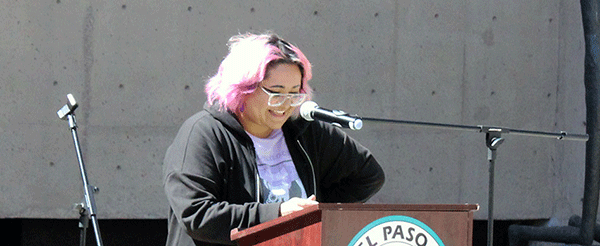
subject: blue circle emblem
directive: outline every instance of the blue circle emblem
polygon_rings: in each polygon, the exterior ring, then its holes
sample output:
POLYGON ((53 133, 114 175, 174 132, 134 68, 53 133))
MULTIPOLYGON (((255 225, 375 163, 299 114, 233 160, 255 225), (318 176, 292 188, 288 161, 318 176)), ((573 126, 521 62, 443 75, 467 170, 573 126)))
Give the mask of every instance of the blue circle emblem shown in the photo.
POLYGON ((351 246, 393 246, 397 245, 408 246, 444 246, 443 242, 435 232, 428 226, 422 222, 411 217, 399 215, 394 215, 378 219, 372 222, 365 227, 357 234, 354 237, 348 245, 351 246))

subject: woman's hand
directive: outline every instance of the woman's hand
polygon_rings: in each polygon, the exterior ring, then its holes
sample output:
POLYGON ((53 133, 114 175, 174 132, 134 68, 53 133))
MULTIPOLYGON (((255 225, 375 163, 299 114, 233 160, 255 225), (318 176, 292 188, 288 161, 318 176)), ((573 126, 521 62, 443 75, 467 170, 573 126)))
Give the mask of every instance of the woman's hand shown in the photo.
POLYGON ((295 197, 287 201, 282 203, 280 206, 280 215, 283 216, 287 215, 296 211, 299 211, 311 206, 317 205, 319 203, 316 201, 316 197, 315 195, 311 195, 310 197, 306 199, 300 198, 295 197))

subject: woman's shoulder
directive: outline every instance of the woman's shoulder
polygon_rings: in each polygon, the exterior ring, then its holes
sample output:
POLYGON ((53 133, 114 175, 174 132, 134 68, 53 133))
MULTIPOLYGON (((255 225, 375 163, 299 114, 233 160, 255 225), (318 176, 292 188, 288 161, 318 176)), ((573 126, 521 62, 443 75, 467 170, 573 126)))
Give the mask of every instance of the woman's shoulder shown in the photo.
POLYGON ((213 126, 215 125, 217 121, 210 113, 205 110, 202 110, 194 114, 185 120, 182 125, 181 128, 206 127, 209 126, 213 126))
POLYGON ((213 117, 210 113, 205 110, 203 110, 196 113, 189 117, 181 124, 177 134, 177 138, 186 138, 191 135, 195 134, 199 134, 203 135, 209 132, 213 132, 217 129, 222 128, 222 127, 218 120, 213 117))
POLYGON ((195 136, 203 138, 206 137, 212 138, 213 137, 222 138, 225 136, 233 137, 241 136, 250 139, 245 133, 241 125, 234 116, 226 112, 219 112, 215 113, 207 110, 202 110, 189 117, 183 124, 180 129, 178 135, 183 136, 195 136))

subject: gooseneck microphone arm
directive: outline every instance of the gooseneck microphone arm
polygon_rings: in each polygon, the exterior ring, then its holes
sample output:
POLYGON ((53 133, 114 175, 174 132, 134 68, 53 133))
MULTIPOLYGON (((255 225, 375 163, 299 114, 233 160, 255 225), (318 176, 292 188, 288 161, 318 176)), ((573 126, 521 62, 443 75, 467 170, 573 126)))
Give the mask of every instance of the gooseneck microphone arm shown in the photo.
POLYGON ((425 122, 411 121, 365 117, 360 117, 364 121, 381 122, 398 124, 410 126, 426 127, 442 129, 457 130, 480 132, 484 132, 486 133, 493 129, 502 133, 508 133, 516 135, 520 135, 538 137, 555 138, 560 140, 564 140, 587 141, 590 137, 586 134, 570 134, 564 131, 558 133, 552 132, 534 131, 528 130, 514 129, 494 126, 476 125, 471 126, 467 125, 448 124, 425 122))
POLYGON ((496 158, 496 150, 504 141, 500 134, 507 133, 528 136, 554 138, 561 140, 588 141, 589 137, 587 134, 569 134, 563 131, 559 133, 515 129, 492 126, 488 126, 480 125, 474 126, 451 124, 447 124, 398 120, 363 117, 361 119, 365 121, 391 123, 412 126, 426 127, 442 129, 457 130, 480 132, 486 133, 486 145, 488 149, 489 175, 488 198, 488 225, 487 246, 493 246, 493 225, 494 217, 493 213, 494 197, 494 174, 496 158))
POLYGON ((96 213, 96 207, 93 195, 94 193, 98 192, 98 188, 89 184, 80 148, 77 132, 76 118, 74 112, 78 105, 71 93, 67 95, 68 102, 59 110, 57 112, 58 117, 63 120, 67 120, 70 128, 79 165, 80 173, 83 181, 84 197, 83 202, 74 204, 74 208, 78 210, 80 215, 79 221, 80 235, 80 246, 86 246, 86 233, 89 221, 91 220, 95 234, 96 241, 98 246, 102 246, 103 245, 100 233, 100 230, 96 213))

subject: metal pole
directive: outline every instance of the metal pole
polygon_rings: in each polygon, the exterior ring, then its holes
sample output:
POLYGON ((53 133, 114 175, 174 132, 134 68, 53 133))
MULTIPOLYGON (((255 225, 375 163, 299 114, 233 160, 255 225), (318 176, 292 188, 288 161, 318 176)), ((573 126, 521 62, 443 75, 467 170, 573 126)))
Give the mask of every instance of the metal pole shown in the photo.
POLYGON ((96 214, 96 206, 93 194, 99 190, 95 187, 90 185, 88 179, 78 139, 76 119, 74 111, 78 106, 74 98, 71 94, 67 94, 68 103, 61 108, 57 113, 60 119, 68 120, 79 165, 80 174, 83 182, 84 196, 84 201, 80 205, 79 211, 80 213, 80 222, 81 236, 80 243, 85 244, 87 221, 92 220, 93 227, 97 244, 99 246, 103 246, 98 220, 96 214))

